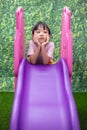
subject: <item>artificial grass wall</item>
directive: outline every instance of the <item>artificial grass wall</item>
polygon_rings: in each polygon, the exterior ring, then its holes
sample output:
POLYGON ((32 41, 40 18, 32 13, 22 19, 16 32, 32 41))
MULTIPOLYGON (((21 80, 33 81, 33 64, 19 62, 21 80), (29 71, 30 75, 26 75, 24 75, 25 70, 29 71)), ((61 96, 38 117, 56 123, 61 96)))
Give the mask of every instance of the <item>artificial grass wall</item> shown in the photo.
MULTIPOLYGON (((10 118, 11 116, 12 106, 14 98, 14 93, 12 92, 0 92, 0 130, 9 130, 10 118)), ((87 92, 81 92, 79 93, 73 93, 77 108, 80 122, 81 130, 87 130, 87 92)))

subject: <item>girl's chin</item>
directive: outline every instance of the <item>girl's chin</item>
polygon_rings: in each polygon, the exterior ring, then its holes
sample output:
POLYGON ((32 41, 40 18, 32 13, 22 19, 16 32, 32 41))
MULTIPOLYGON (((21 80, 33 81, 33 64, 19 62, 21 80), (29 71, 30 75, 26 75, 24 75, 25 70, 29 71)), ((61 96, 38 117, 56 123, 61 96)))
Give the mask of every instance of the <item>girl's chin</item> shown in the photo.
POLYGON ((40 44, 44 43, 45 42, 40 42, 40 44))
POLYGON ((38 41, 40 42, 40 44, 44 43, 46 41, 43 40, 38 41))

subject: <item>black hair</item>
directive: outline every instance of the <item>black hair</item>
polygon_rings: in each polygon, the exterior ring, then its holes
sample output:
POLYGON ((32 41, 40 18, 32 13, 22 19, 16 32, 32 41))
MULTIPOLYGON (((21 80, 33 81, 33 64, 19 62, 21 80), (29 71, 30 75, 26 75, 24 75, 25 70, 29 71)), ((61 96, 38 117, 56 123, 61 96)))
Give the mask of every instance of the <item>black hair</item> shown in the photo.
POLYGON ((44 28, 42 29, 47 29, 50 35, 51 33, 50 28, 48 26, 45 22, 38 21, 40 22, 38 22, 33 26, 32 30, 32 34, 34 34, 34 31, 38 29, 39 26, 42 26, 44 28))

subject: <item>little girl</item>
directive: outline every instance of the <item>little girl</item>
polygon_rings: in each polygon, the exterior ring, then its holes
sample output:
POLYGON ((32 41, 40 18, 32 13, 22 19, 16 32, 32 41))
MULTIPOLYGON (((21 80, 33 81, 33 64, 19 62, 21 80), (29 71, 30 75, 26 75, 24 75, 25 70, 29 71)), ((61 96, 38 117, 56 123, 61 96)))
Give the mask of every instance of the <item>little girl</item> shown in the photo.
POLYGON ((55 47, 53 42, 50 42, 50 30, 47 24, 43 22, 39 22, 33 27, 32 32, 32 40, 29 41, 29 46, 27 58, 28 61, 33 64, 48 64, 53 62, 53 57, 54 49, 55 47))

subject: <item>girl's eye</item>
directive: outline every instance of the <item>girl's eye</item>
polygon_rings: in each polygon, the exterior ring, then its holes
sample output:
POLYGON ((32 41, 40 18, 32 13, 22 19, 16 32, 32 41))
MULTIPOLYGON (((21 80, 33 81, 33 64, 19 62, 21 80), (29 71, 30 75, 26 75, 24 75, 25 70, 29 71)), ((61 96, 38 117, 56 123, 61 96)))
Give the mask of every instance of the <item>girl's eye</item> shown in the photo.
POLYGON ((44 31, 44 33, 47 33, 47 31, 44 31))
POLYGON ((40 31, 37 31, 37 33, 40 33, 40 31))

